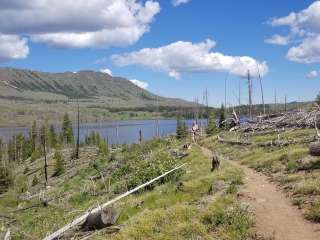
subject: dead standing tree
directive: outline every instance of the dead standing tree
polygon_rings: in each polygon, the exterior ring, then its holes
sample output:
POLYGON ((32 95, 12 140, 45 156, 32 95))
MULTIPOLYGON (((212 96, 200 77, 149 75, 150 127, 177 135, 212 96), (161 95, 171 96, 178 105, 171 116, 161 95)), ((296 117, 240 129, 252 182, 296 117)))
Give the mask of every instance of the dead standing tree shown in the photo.
POLYGON ((250 75, 250 71, 249 69, 247 73, 248 79, 248 86, 249 102, 249 116, 251 120, 252 118, 252 81, 250 75))
POLYGON ((207 87, 204 92, 204 97, 203 95, 204 100, 204 104, 206 109, 205 113, 206 111, 206 116, 207 124, 208 126, 209 112, 209 106, 208 99, 209 93, 207 89, 207 87))
POLYGON ((225 78, 225 87, 224 91, 225 91, 224 93, 225 97, 224 95, 225 100, 224 98, 225 113, 225 117, 227 114, 227 86, 228 74, 225 78))
POLYGON ((287 95, 285 95, 285 102, 284 111, 287 112, 287 95))
POLYGON ((241 105, 241 80, 239 79, 238 94, 238 102, 240 108, 241 105))
POLYGON ((195 97, 194 100, 195 105, 194 110, 194 118, 196 122, 198 122, 200 109, 199 98, 197 97, 195 97))
POLYGON ((80 139, 80 115, 79 104, 79 100, 77 100, 77 141, 76 146, 75 159, 79 159, 79 155, 80 139))
POLYGON ((262 82, 262 77, 260 73, 259 65, 257 66, 258 70, 258 73, 260 85, 261 94, 263 109, 263 115, 266 115, 266 111, 264 99, 264 94, 262 82))
POLYGON ((275 113, 276 113, 278 109, 277 102, 277 91, 275 88, 274 98, 275 104, 274 102, 275 107, 274 105, 275 113))

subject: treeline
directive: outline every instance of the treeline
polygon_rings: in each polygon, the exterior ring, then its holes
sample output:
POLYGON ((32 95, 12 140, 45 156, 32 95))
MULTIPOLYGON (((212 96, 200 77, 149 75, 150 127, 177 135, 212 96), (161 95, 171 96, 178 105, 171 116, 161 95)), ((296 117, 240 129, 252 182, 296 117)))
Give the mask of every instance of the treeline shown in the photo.
MULTIPOLYGON (((75 139, 72 123, 68 114, 65 114, 61 126, 61 130, 57 131, 54 125, 43 124, 39 126, 35 120, 29 130, 28 134, 24 135, 20 133, 13 136, 8 142, 4 142, 0 137, 0 193, 5 192, 13 181, 14 177, 12 172, 14 166, 26 164, 25 171, 27 173, 29 168, 27 164, 31 163, 40 158, 44 158, 43 171, 45 174, 46 183, 48 179, 47 167, 48 169, 47 157, 48 153, 53 153, 54 165, 54 176, 59 176, 64 172, 66 163, 64 157, 61 152, 62 149, 71 149, 70 161, 76 158, 77 145, 75 139)), ((109 152, 108 143, 105 139, 101 138, 98 133, 92 132, 90 135, 85 137, 85 141, 81 145, 97 146, 101 155, 108 155, 109 152)), ((32 185, 36 185, 39 180, 35 177, 32 181, 32 185)))
POLYGON ((0 160, 3 161, 22 163, 29 158, 31 158, 31 161, 36 159, 43 155, 43 143, 45 142, 47 150, 53 149, 63 145, 70 145, 74 144, 74 137, 72 124, 68 115, 69 114, 65 114, 62 124, 62 128, 60 133, 58 133, 53 125, 44 124, 39 127, 36 121, 34 121, 31 127, 27 136, 26 136, 21 133, 15 135, 5 144, 3 140, 0 140, 1 145, 0 148, 0 160))

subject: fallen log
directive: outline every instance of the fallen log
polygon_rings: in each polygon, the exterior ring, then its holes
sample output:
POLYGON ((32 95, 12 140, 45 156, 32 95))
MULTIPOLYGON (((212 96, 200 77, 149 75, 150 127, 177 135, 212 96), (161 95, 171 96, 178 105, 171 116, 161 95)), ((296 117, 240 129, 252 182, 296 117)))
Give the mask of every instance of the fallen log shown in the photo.
POLYGON ((11 238, 11 234, 10 229, 8 229, 4 237, 4 240, 10 240, 11 238))
POLYGON ((101 209, 104 209, 112 204, 125 197, 147 186, 160 179, 177 170, 180 169, 186 165, 186 163, 185 163, 181 165, 145 183, 121 195, 120 195, 113 199, 105 203, 101 206, 95 208, 90 211, 87 211, 86 213, 79 217, 75 219, 74 220, 50 235, 45 237, 44 240, 52 240, 60 238, 65 232, 78 225, 85 221, 89 215, 94 214, 101 211, 101 209))
POLYGON ((320 142, 315 142, 317 143, 311 143, 309 147, 309 154, 312 156, 320 156, 320 142))
POLYGON ((224 143, 232 145, 249 145, 253 144, 251 142, 243 141, 226 140, 224 139, 220 136, 218 136, 218 140, 220 143, 224 143))
POLYGON ((118 215, 117 211, 113 208, 107 208, 105 209, 104 209, 89 215, 84 223, 81 228, 82 230, 87 231, 100 229, 112 226, 113 225, 114 225, 118 217, 118 215))
POLYGON ((261 147, 270 147, 274 146, 281 147, 287 146, 292 143, 294 142, 290 142, 285 140, 269 140, 271 141, 257 143, 258 146, 261 147))

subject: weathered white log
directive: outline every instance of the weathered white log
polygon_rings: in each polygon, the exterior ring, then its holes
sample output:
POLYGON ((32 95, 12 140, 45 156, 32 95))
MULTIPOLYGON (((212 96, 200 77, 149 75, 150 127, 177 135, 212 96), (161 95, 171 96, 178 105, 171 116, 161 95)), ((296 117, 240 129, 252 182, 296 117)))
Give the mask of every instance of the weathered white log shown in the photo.
POLYGON ((117 197, 105 203, 101 206, 95 208, 90 211, 87 211, 86 213, 79 217, 75 219, 74 220, 50 235, 45 237, 44 240, 53 240, 58 238, 63 235, 63 233, 76 226, 85 221, 90 214, 94 214, 98 212, 121 199, 145 187, 160 179, 173 172, 179 169, 180 169, 186 165, 186 163, 185 163, 151 180, 117 197))
POLYGON ((11 234, 10 229, 8 229, 4 237, 4 240, 11 240, 11 234))

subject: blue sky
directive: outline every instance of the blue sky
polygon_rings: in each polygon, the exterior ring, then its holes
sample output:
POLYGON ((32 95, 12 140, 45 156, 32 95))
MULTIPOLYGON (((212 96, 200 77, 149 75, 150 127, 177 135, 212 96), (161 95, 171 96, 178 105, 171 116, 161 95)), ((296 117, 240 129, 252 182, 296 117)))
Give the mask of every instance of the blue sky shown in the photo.
MULTIPOLYGON (((247 86, 241 71, 232 69, 234 65, 218 69, 209 63, 203 67, 198 61, 195 65, 189 66, 197 52, 193 53, 193 46, 202 43, 209 39, 213 42, 212 46, 208 43, 207 53, 216 52, 235 58, 239 56, 248 56, 255 63, 261 64, 266 102, 273 102, 276 89, 279 102, 283 101, 286 94, 289 101, 300 100, 312 100, 319 91, 320 83, 320 44, 315 44, 312 53, 303 45, 305 41, 315 41, 319 35, 320 25, 311 19, 309 22, 300 22, 299 17, 282 19, 293 12, 297 15, 308 8, 315 1, 307 0, 300 1, 284 0, 244 0, 240 1, 230 0, 219 1, 207 0, 193 0, 175 7, 170 0, 152 1, 158 4, 159 10, 155 4, 151 9, 152 19, 140 20, 140 26, 147 27, 149 31, 143 30, 140 35, 130 42, 123 40, 119 43, 87 43, 75 46, 71 42, 64 45, 42 36, 45 26, 33 26, 34 22, 30 21, 29 25, 19 22, 13 27, 9 22, 5 28, 0 28, 0 61, 1 59, 1 34, 16 36, 19 43, 23 38, 27 40, 28 53, 17 57, 11 54, 2 56, 1 66, 17 67, 52 72, 77 71, 87 69, 98 70, 107 68, 111 70, 113 75, 137 80, 148 83, 148 90, 163 96, 176 97, 193 100, 197 95, 200 99, 205 87, 209 92, 210 105, 219 106, 224 100, 224 81, 227 77, 229 105, 237 103, 238 85, 240 78, 242 103, 247 103, 247 86), (183 42, 177 55, 171 52, 175 45, 167 51, 174 55, 163 56, 163 62, 159 66, 152 63, 157 61, 154 56, 163 47, 179 42, 183 42), (274 35, 280 35, 285 39, 291 39, 281 43, 266 43, 266 39, 270 39, 274 35), (290 58, 286 57, 290 49, 297 47, 308 52, 301 55, 301 51, 294 51, 290 58), (150 51, 147 55, 140 53, 141 49, 154 48, 158 51, 150 51), (178 72, 178 80, 169 76, 171 69, 178 72), (184 51, 185 47, 191 50, 179 57, 180 51, 184 51), (121 64, 113 59, 114 54, 121 59, 121 64), (267 69, 264 74, 263 70, 263 63, 267 69), (305 76, 313 70, 309 78, 305 76), (171 65, 167 66, 167 58, 171 65), (32 29, 26 31, 27 26, 32 29)), ((56 29, 49 32, 73 32, 76 24, 70 20, 66 22, 49 24, 47 28, 56 29), (63 24, 70 25, 67 29, 59 30, 63 24)), ((258 82, 256 78, 253 82, 255 104, 260 102, 260 95, 258 82)), ((9 8, 15 8, 16 17, 21 9, 22 1, 14 0, 19 6, 5 6, 9 8)), ((320 19, 320 8, 315 8, 314 12, 320 19)), ((93 25, 101 26, 92 19, 93 25)), ((144 7, 144 0, 139 7, 144 7)), ((63 5, 63 1, 56 1, 63 5)))

